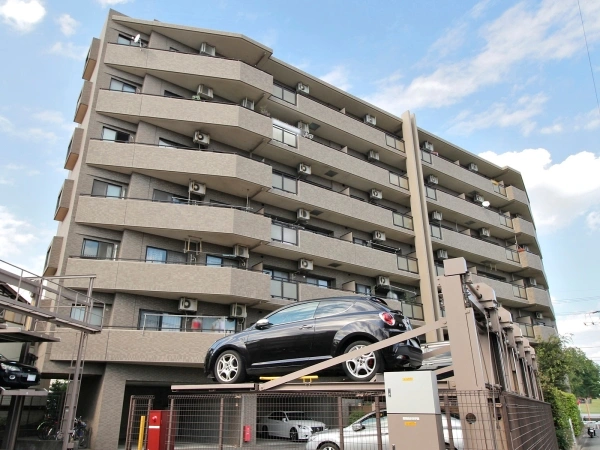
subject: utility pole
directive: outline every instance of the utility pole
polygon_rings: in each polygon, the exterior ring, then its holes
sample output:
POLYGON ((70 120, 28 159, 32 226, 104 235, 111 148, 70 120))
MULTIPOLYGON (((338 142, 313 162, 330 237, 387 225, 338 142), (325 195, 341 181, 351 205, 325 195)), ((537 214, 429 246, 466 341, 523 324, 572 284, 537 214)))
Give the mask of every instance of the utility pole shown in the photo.
POLYGON ((585 314, 584 325, 587 326, 591 326, 600 325, 600 310, 595 311, 589 312, 585 314))

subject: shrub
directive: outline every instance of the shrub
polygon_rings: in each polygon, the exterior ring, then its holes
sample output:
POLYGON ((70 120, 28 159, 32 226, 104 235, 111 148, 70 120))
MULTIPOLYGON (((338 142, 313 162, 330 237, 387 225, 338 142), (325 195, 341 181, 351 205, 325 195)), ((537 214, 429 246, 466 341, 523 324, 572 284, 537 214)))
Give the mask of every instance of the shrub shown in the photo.
POLYGON ((571 418, 575 434, 579 435, 582 430, 583 426, 578 407, 576 397, 572 394, 564 392, 555 387, 551 387, 544 390, 544 399, 551 405, 558 444, 561 450, 567 450, 571 449, 573 442, 569 421, 571 418))

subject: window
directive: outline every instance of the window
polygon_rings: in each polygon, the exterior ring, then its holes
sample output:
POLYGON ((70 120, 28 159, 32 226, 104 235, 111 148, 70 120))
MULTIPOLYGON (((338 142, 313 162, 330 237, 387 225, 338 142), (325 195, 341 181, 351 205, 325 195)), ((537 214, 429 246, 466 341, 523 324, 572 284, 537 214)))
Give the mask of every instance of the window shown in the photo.
POLYGON ((180 264, 185 264, 187 261, 186 256, 184 253, 147 246, 146 252, 146 256, 145 260, 146 262, 163 264, 167 263, 180 264))
POLYGON ((312 319, 318 306, 319 302, 302 302, 301 304, 292 306, 278 312, 268 317, 269 322, 275 325, 312 319))
POLYGON ((442 265, 435 265, 436 275, 439 276, 444 276, 445 274, 444 266, 442 265))
POLYGON ((297 229, 292 228, 288 226, 278 223, 272 223, 271 230, 271 237, 273 241, 285 243, 295 245, 297 245, 298 241, 297 234, 297 229))
POLYGON ((493 188, 494 192, 495 192, 501 195, 506 196, 506 189, 504 185, 502 184, 497 183, 493 181, 492 182, 493 188))
POLYGON ((296 194, 297 192, 297 179, 293 177, 279 173, 272 173, 272 184, 273 188, 277 189, 296 194))
POLYGON ((296 104, 296 92, 279 85, 274 85, 272 94, 276 97, 294 105, 296 104))
POLYGON ((517 297, 525 299, 527 299, 527 296, 525 287, 520 285, 513 284, 512 286, 513 288, 513 294, 517 297))
POLYGON ((353 304, 353 302, 347 301, 328 301, 326 302, 320 302, 315 314, 315 318, 320 317, 329 316, 342 313, 348 310, 353 304))
POLYGON ((359 284, 356 284, 356 293, 364 294, 367 295, 371 295, 371 286, 359 284))
POLYGON ((353 243, 358 245, 365 246, 369 247, 369 241, 364 239, 358 238, 353 237, 353 243))
POLYGON ((437 200, 437 192, 435 188, 426 185, 425 188, 425 193, 426 197, 435 200, 437 200))
MULTIPOLYGON (((123 45, 132 45, 139 46, 139 44, 138 43, 134 43, 133 39, 135 39, 133 37, 125 35, 126 34, 119 34, 118 36, 117 43, 123 45)), ((148 41, 143 39, 139 39, 142 47, 147 47, 148 45, 148 41)))
POLYGON ((273 139, 277 141, 293 147, 297 147, 297 135, 294 133, 277 126, 273 125, 273 139))
POLYGON ((297 283, 288 281, 291 275, 288 272, 270 269, 266 269, 262 272, 271 276, 271 286, 270 288, 272 297, 296 300, 298 299, 298 288, 297 283))
POLYGON ((172 98, 176 98, 183 99, 184 97, 184 96, 177 94, 167 90, 164 91, 164 96, 167 97, 172 98))
POLYGON ((168 139, 159 138, 159 147, 183 147, 182 145, 173 141, 167 140, 168 139))
POLYGON ((88 317, 87 322, 85 320, 85 316, 86 306, 73 306, 71 309, 70 318, 81 321, 96 326, 102 326, 104 309, 105 308, 97 306, 93 306, 90 312, 88 317))
POLYGON ((123 198, 125 195, 125 188, 119 185, 113 184, 106 182, 98 180, 94 180, 92 188, 92 196, 123 198))
POLYGON ((332 284, 332 280, 322 278, 312 277, 306 277, 306 281, 308 285, 309 284, 317 286, 321 288, 330 288, 332 284))
POLYGON ((163 191, 154 188, 153 195, 153 201, 164 202, 176 203, 180 203, 187 204, 188 202, 187 198, 182 197, 163 191))
POLYGON ((505 226, 509 228, 513 228, 512 221, 510 217, 503 214, 499 214, 499 218, 500 224, 505 226))
POLYGON ((400 254, 397 258, 398 264, 398 269, 401 270, 407 271, 413 273, 418 273, 418 264, 416 259, 405 257, 407 256, 400 256, 400 254))
POLYGON ((99 241, 87 239, 84 239, 82 247, 81 256, 85 258, 110 259, 114 258, 116 255, 116 248, 115 244, 99 241))
POLYGON ((403 176, 393 172, 389 172, 389 180, 391 184, 401 187, 405 189, 409 189, 408 180, 404 177, 403 176))
POLYGON ((102 139, 106 141, 125 142, 129 142, 131 139, 131 134, 121 131, 113 129, 107 127, 103 127, 102 132, 102 139))
POLYGON ((136 93, 137 89, 136 86, 132 85, 113 78, 112 80, 111 78, 109 89, 115 91, 119 91, 132 93, 136 93))
POLYGON ((181 317, 175 316, 160 312, 147 310, 140 310, 139 314, 138 329, 158 331, 181 331, 181 317))
POLYGON ((409 216, 394 212, 393 215, 393 221, 394 225, 412 230, 414 229, 413 220, 413 218, 409 216))
POLYGON ((55 208, 55 212, 58 211, 60 205, 61 197, 62 199, 63 190, 61 189, 58 196, 55 208))
POLYGON ((421 150, 421 157, 422 161, 432 164, 432 156, 430 152, 425 151, 421 150))
POLYGON ((442 230, 440 225, 434 224, 430 224, 431 236, 438 239, 442 239, 442 230))

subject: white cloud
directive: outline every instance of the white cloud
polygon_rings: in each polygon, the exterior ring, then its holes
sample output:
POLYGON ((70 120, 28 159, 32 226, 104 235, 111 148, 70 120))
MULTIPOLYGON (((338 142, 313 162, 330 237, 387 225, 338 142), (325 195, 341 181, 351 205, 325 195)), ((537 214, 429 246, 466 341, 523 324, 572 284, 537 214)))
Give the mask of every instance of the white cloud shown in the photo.
POLYGON ((592 211, 587 215, 586 220, 586 224, 591 230, 596 231, 596 230, 600 229, 600 212, 596 211, 592 211))
POLYGON ((11 185, 15 183, 11 180, 1 177, 0 178, 0 185, 11 185))
POLYGON ((50 131, 37 127, 31 127, 22 129, 18 129, 10 120, 0 115, 0 132, 17 138, 33 141, 42 141, 48 143, 53 143, 58 140, 58 136, 54 131, 50 131))
POLYGON ((567 226, 574 220, 600 206, 600 179, 597 175, 600 171, 600 158, 590 152, 584 151, 571 155, 561 162, 557 163, 553 162, 549 151, 542 148, 499 154, 489 151, 479 155, 501 166, 510 166, 520 171, 527 187, 538 231, 551 232, 567 226))
POLYGON ((29 169, 26 167, 27 166, 10 163, 4 166, 3 165, 3 169, 7 171, 18 171, 26 175, 31 176, 38 175, 41 173, 39 170, 33 169, 29 169))
POLYGON ((552 134, 561 133, 563 130, 563 126, 558 123, 552 124, 554 125, 544 127, 540 129, 540 133, 545 134, 552 134))
MULTIPOLYGON (((479 34, 485 43, 475 55, 456 62, 440 64, 432 73, 421 75, 415 78, 409 84, 400 83, 392 77, 382 80, 377 91, 367 97, 367 100, 385 109, 399 114, 408 108, 416 109, 428 107, 437 108, 454 104, 485 87, 507 81, 507 75, 512 72, 515 66, 567 58, 582 50, 584 43, 581 37, 581 24, 578 9, 568 2, 557 2, 553 0, 543 0, 535 10, 530 7, 531 3, 526 1, 521 2, 507 10, 498 18, 480 28, 479 34)), ((600 37, 600 2, 581 2, 588 25, 588 42, 596 42, 600 37)))
POLYGON ((322 80, 343 90, 348 90, 352 87, 349 81, 349 70, 344 66, 340 65, 335 67, 329 72, 319 77, 322 80))
POLYGON ((535 123, 532 119, 543 111, 543 106, 547 100, 546 96, 542 94, 538 94, 534 96, 524 96, 518 99, 514 106, 509 107, 504 103, 498 103, 494 104, 487 110, 480 113, 474 114, 467 111, 460 113, 457 117, 454 124, 448 131, 452 133, 467 135, 476 130, 494 127, 499 127, 503 128, 516 126, 521 128, 522 133, 527 135, 534 129, 535 123))
POLYGON ((582 129, 587 130, 592 130, 596 129, 600 127, 600 112, 597 107, 587 113, 578 115, 575 118, 575 129, 578 130, 582 129))
POLYGON ((81 24, 72 17, 68 14, 62 14, 57 20, 60 27, 62 33, 66 36, 70 36, 76 33, 76 28, 81 24))
POLYGON ((4 206, 0 205, 0 259, 6 260, 14 256, 22 254, 25 246, 29 245, 35 242, 37 238, 34 227, 29 223, 19 219, 4 206))
POLYGON ((46 10, 41 0, 6 0, 0 7, 0 15, 5 23, 21 32, 30 32, 38 23, 42 21, 46 13, 46 10))
POLYGON ((71 42, 57 42, 50 48, 49 53, 54 54, 65 57, 78 60, 83 60, 87 56, 88 48, 84 46, 79 46, 75 45, 71 42))
POLYGON ((127 3, 132 0, 96 0, 102 7, 106 7, 115 6, 115 5, 127 3))
POLYGON ((33 117, 43 122, 45 122, 57 124, 61 124, 65 122, 64 116, 61 112, 52 110, 44 110, 33 114, 33 117))

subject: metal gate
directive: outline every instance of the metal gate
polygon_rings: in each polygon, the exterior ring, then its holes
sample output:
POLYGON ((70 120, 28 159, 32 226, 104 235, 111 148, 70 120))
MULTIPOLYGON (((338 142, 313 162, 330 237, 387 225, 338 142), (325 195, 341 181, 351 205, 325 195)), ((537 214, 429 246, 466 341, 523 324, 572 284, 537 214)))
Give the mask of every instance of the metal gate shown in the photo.
POLYGON ((154 396, 150 395, 148 396, 131 396, 130 401, 130 405, 127 426, 125 449, 128 450, 136 449, 140 448, 145 449, 147 440, 147 421, 149 413, 153 406, 154 396), (143 429, 139 428, 142 423, 142 417, 144 417, 144 424, 143 429), (141 446, 139 445, 141 437, 141 446))

